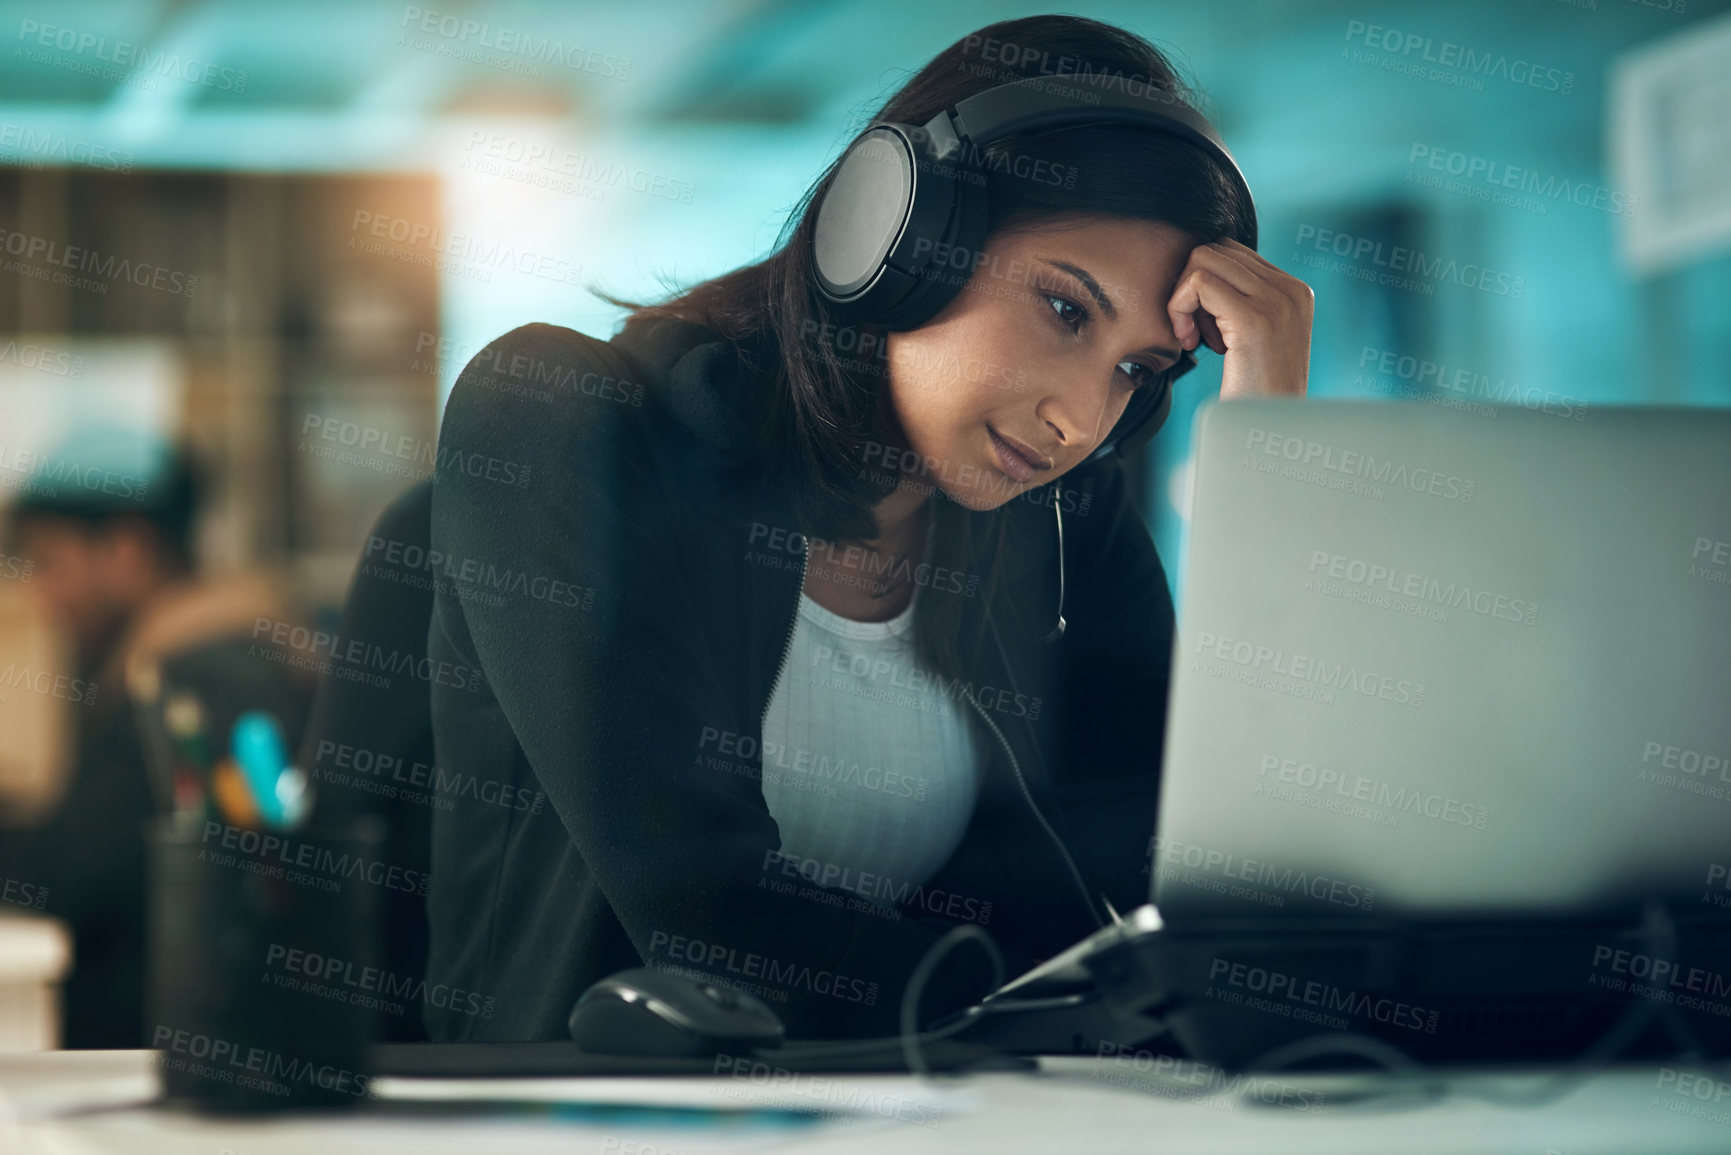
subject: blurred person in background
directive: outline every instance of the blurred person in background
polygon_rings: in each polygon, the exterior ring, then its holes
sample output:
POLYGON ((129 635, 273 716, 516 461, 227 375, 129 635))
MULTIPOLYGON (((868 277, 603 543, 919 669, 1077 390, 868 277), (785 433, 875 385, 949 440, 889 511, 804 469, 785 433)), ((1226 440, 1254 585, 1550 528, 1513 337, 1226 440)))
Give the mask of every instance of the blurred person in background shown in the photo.
POLYGON ((304 714, 307 689, 283 666, 247 655, 256 618, 283 615, 282 600, 270 582, 255 574, 208 582, 199 577, 194 540, 203 496, 200 473, 182 450, 148 446, 142 484, 125 471, 87 467, 88 456, 75 446, 50 457, 77 466, 58 485, 34 484, 13 504, 8 521, 10 550, 33 564, 29 596, 68 652, 68 668, 46 671, 33 682, 69 693, 43 692, 39 705, 61 711, 69 753, 52 798, 27 808, 11 798, 0 812, 0 872, 46 891, 45 912, 70 924, 74 962, 63 992, 63 1045, 69 1048, 143 1047, 147 890, 146 823, 171 805, 164 769, 152 764, 141 726, 142 712, 128 691, 128 668, 151 668, 164 684, 190 689, 204 699, 213 736, 249 704, 268 705, 296 727, 304 714), (125 483, 97 485, 92 478, 119 476, 125 483))

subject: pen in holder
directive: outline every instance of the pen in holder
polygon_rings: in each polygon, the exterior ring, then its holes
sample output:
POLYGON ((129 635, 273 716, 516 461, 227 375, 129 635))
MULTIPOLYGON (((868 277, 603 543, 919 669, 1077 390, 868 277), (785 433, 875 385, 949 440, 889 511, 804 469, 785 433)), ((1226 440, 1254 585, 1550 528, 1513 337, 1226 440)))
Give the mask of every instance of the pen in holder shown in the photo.
POLYGON ((165 1103, 207 1111, 248 1112, 354 1104, 367 1094, 366 1049, 373 1036, 380 977, 378 931, 379 887, 425 887, 425 879, 383 862, 384 824, 368 814, 314 821, 302 830, 237 825, 219 814, 188 812, 163 818, 149 830, 149 977, 145 1042, 157 1051, 165 1103))

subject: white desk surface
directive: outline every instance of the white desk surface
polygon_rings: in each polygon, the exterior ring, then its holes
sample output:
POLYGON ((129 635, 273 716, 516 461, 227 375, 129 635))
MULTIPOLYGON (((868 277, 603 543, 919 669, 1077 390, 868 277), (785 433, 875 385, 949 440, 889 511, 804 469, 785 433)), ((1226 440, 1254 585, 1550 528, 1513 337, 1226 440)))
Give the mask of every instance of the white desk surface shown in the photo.
MULTIPOLYGON (((912 1155, 928 1152, 1050 1153, 1193 1152, 1367 1153, 1424 1152, 1651 1155, 1731 1152, 1731 1083, 1718 1101, 1659 1087, 1659 1067, 1624 1067, 1598 1074, 1538 1107, 1505 1107, 1472 1097, 1473 1091, 1507 1092, 1533 1086, 1543 1072, 1459 1074, 1450 1084, 1462 1093, 1412 1105, 1351 1105, 1338 1097, 1339 1077, 1281 1077, 1293 1087, 1325 1096, 1316 1110, 1258 1106, 1221 1092, 1185 1102, 1197 1090, 1083 1058, 1044 1060, 1040 1075, 995 1074, 923 1084, 904 1076, 830 1077, 812 1102, 833 1104, 862 1089, 883 1096, 878 1102, 921 1103, 931 1122, 918 1124, 871 1116, 798 1127, 685 1125, 617 1118, 578 1123, 366 1119, 352 1115, 279 1117, 260 1122, 225 1121, 124 1105, 153 1095, 157 1084, 151 1051, 106 1051, 0 1055, 0 1152, 238 1155, 542 1151, 628 1155, 684 1155, 741 1150, 912 1155), (1133 1086, 1109 1086, 1100 1076, 1129 1073, 1133 1086)), ((446 1089, 551 1098, 602 1095, 616 1100, 763 1103, 745 1083, 703 1078, 470 1081, 446 1089)), ((376 1090, 391 1097, 415 1095, 430 1081, 380 1079, 376 1090)))

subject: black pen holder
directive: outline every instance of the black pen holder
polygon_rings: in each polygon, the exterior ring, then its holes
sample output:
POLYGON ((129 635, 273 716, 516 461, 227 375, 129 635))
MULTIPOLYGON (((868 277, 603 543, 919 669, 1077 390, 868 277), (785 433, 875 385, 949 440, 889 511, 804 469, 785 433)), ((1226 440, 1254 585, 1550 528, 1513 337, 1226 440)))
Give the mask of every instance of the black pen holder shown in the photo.
POLYGON ((251 1112, 354 1105, 367 1095, 366 1054, 376 1028, 381 889, 426 884, 383 861, 384 825, 374 816, 343 816, 297 832, 250 829, 190 815, 178 815, 153 824, 149 832, 149 966, 145 1044, 156 1050, 165 1104, 206 1111, 251 1112))

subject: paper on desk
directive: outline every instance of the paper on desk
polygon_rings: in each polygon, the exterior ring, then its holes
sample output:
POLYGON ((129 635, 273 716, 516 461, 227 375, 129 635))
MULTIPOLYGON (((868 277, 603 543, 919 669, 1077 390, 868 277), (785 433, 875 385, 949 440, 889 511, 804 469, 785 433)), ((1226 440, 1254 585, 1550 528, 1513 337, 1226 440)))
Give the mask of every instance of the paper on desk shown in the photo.
POLYGON ((873 1117, 921 1125, 976 1108, 975 1096, 967 1090, 904 1076, 844 1076, 771 1070, 766 1064, 762 1071, 742 1071, 739 1078, 697 1076, 448 1079, 376 1076, 370 1084, 374 1098, 402 1101, 432 1101, 456 1099, 520 1100, 733 1110, 782 1109, 866 1118, 873 1117))
POLYGON ((136 1063, 103 1062, 114 1055, 126 1060, 133 1052, 84 1052, 19 1053, 0 1056, 0 1077, 7 1084, 7 1093, 0 1097, 0 1125, 57 1117, 65 1114, 143 1106, 156 1099, 161 1090, 155 1071, 129 1071, 136 1063), (88 1073, 74 1083, 53 1075, 56 1066, 66 1065, 59 1057, 67 1055, 93 1058, 79 1065, 88 1073))
POLYGON ((718 1155, 840 1135, 870 1136, 874 1145, 917 1127, 932 1129, 979 1108, 977 1092, 898 1076, 769 1075, 756 1080, 705 1077, 462 1079, 378 1077, 369 1084, 376 1108, 333 1114, 291 1113, 243 1123, 211 1121, 189 1113, 139 1109, 138 1094, 154 1088, 154 1079, 143 1075, 110 1079, 98 1096, 86 1085, 76 1110, 64 1094, 35 1096, 18 1133, 40 1136, 39 1128, 72 1128, 93 1142, 88 1149, 134 1152, 234 1149, 252 1155, 360 1151, 373 1155, 428 1155, 445 1152, 557 1152, 561 1155, 718 1155))
POLYGON ((469 1110, 438 1119, 358 1117, 351 1121, 397 1141, 424 1130, 427 1139, 451 1141, 466 1132, 486 1131, 490 1143, 501 1136, 501 1123, 512 1131, 511 1149, 527 1150, 549 1136, 548 1127, 563 1128, 566 1152, 585 1131, 618 1141, 604 1150, 686 1155, 762 1148, 767 1140, 842 1132, 886 1134, 913 1126, 937 1128, 947 1119, 979 1109, 976 1093, 901 1076, 837 1076, 764 1070, 758 1080, 703 1077, 474 1079, 470 1080, 381 1077, 372 1081, 372 1097, 403 1108, 419 1104, 438 1113, 455 1101, 469 1110), (487 1113, 482 1104, 515 1105, 508 1120, 487 1113), (535 1115, 536 1103, 551 1109, 546 1117, 535 1115))
POLYGON ((239 1151, 249 1155, 302 1155, 311 1150, 329 1155, 467 1155, 478 1150, 497 1155, 722 1155, 745 1150, 761 1151, 823 1137, 857 1134, 878 1143, 891 1132, 905 1133, 905 1125, 875 1118, 858 1122, 778 1111, 721 1111, 647 1107, 597 1108, 566 1103, 499 1100, 409 1103, 394 1099, 387 1107, 407 1109, 409 1114, 384 1113, 384 1102, 356 1112, 292 1112, 261 1117, 223 1118, 176 1111, 123 1109, 27 1122, 11 1127, 0 1122, 0 1151, 57 1151, 125 1155, 181 1155, 185 1152, 239 1151))

